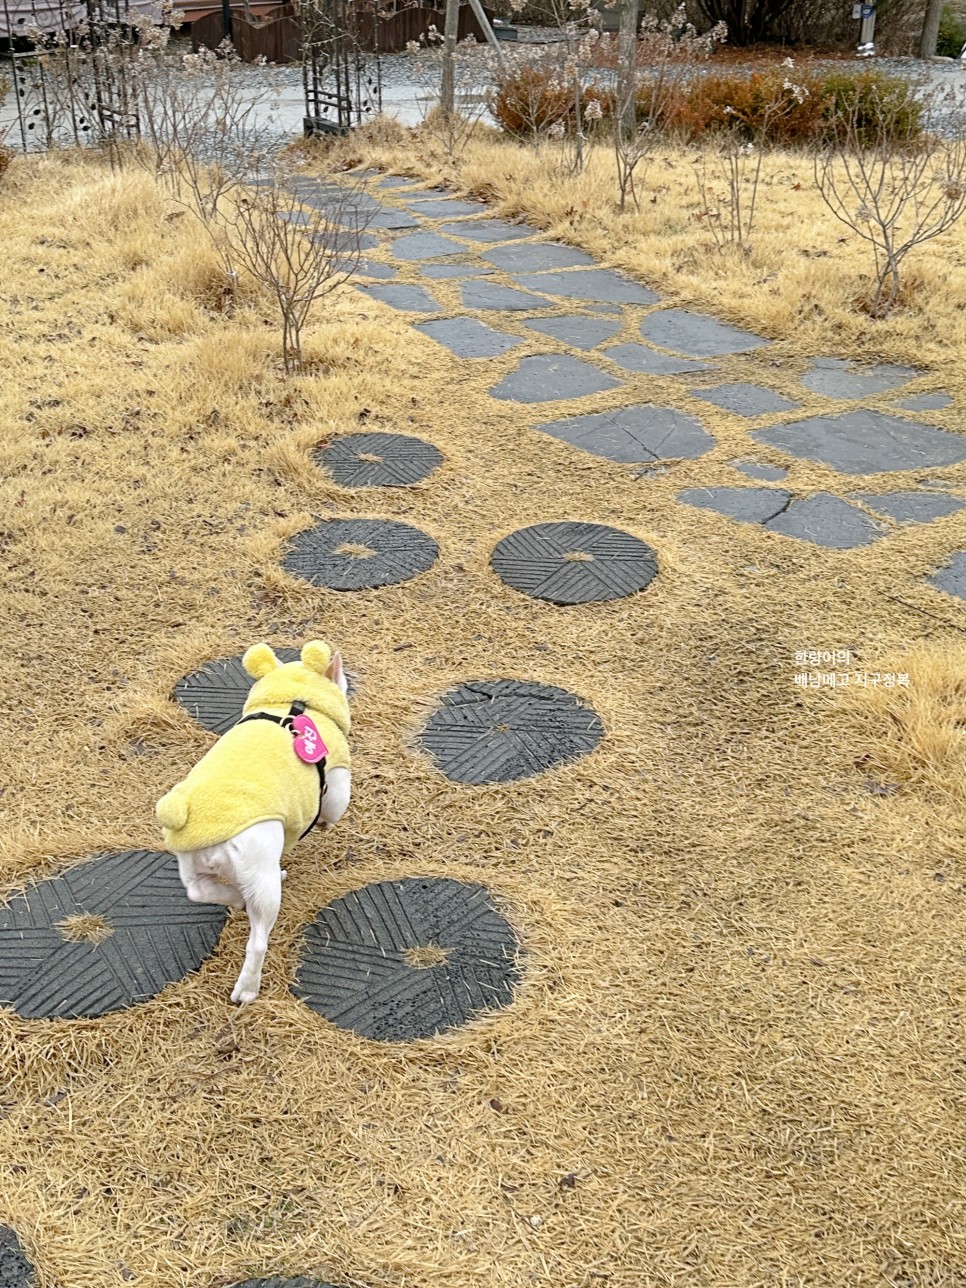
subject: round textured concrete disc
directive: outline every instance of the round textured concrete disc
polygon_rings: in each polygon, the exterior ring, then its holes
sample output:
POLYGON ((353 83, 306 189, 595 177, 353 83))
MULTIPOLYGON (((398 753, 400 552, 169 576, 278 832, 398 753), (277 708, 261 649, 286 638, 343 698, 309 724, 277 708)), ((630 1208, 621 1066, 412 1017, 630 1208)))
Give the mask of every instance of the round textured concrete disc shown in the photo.
MULTIPOLYGON (((174 690, 175 700, 206 729, 219 735, 223 734, 241 718, 245 701, 254 682, 242 666, 242 654, 231 658, 214 660, 176 683, 174 690)), ((299 660, 299 649, 275 647, 273 652, 284 663, 299 660)))
POLYGON ((349 434, 335 439, 314 454, 316 461, 323 466, 337 483, 349 488, 410 486, 424 479, 441 464, 443 457, 435 446, 415 437, 388 433, 349 434))
POLYGON ((189 903, 172 855, 142 850, 100 856, 78 864, 60 876, 37 883, 0 910, 0 1004, 9 1005, 23 1018, 93 1018, 145 1001, 202 964, 216 946, 228 913, 224 907, 189 903))
POLYGON ((506 920, 495 910, 484 887, 448 879, 427 877, 384 882, 353 891, 321 910, 305 933, 294 993, 332 1022, 368 1038, 384 1041, 415 1040, 461 1025, 482 1011, 510 1004, 519 974, 516 937, 506 920))
POLYGON ((16 1234, 10 1227, 0 1225, 0 1288, 32 1288, 35 1282, 34 1270, 24 1254, 16 1234))
POLYGON ((452 781, 473 785, 513 781, 535 775, 591 752, 603 737, 603 726, 597 714, 572 693, 550 686, 507 679, 471 682, 443 694, 439 708, 432 714, 419 738, 420 744, 434 760, 438 769, 452 781))
POLYGON ((506 584, 530 596, 560 605, 570 605, 618 599, 645 588, 657 573, 656 553, 641 540, 623 531, 602 525, 582 522, 555 522, 535 525, 510 534, 496 546, 491 559, 493 569, 506 584))
POLYGON ((437 543, 418 529, 396 521, 375 519, 328 519, 294 537, 283 562, 286 571, 317 586, 343 591, 376 588, 405 581, 431 568, 439 553, 437 543))

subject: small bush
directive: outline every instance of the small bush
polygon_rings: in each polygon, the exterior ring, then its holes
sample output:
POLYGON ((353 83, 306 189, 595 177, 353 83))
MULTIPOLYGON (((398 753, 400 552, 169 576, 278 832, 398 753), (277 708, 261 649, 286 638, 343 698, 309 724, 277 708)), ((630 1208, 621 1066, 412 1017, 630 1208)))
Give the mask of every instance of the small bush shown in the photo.
POLYGON ((937 54, 958 59, 966 43, 966 22, 948 5, 944 5, 941 12, 939 32, 937 47, 937 54))
POLYGON ((11 163, 12 157, 12 153, 4 144, 0 143, 0 179, 1 179, 11 163))
MULTIPOLYGON (((510 68, 500 77, 490 107, 493 116, 504 131, 518 139, 574 132, 577 113, 573 87, 567 84, 555 66, 537 63, 523 63, 510 68)), ((582 88, 581 102, 585 128, 593 121, 607 118, 613 113, 613 92, 595 85, 582 88), (588 116, 587 109, 593 102, 599 106, 599 115, 594 108, 588 116)))
POLYGON ((854 112, 858 133, 863 142, 871 142, 881 134, 885 140, 900 143, 916 141, 922 134, 923 107, 906 81, 871 69, 860 73, 830 73, 825 76, 823 82, 826 99, 825 116, 828 121, 854 112))

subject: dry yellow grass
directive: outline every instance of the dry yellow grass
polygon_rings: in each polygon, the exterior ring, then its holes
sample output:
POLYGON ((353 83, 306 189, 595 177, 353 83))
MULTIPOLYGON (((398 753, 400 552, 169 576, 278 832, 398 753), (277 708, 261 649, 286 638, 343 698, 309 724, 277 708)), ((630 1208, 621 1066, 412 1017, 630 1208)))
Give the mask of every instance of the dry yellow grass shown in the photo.
MULTIPOLYGON (((962 1204, 963 836, 958 744, 898 744, 889 713, 793 684, 797 649, 848 646, 862 668, 895 670, 913 638, 943 650, 960 625, 958 609, 918 580, 966 537, 966 516, 894 534, 886 546, 831 553, 676 503, 681 486, 734 480, 725 462, 746 448, 745 426, 723 412, 707 416, 720 445, 649 480, 531 432, 547 411, 494 402, 486 392, 519 355, 480 364, 452 362, 400 317, 347 289, 328 301, 305 336, 314 374, 283 380, 267 304, 255 292, 232 319, 208 312, 217 265, 186 219, 172 219, 142 178, 105 176, 92 162, 54 157, 17 166, 0 195, 6 313, 0 321, 0 512, 4 560, 0 727, 4 756, 0 874, 7 891, 90 852, 158 844, 152 805, 211 742, 170 700, 173 683, 201 662, 267 638, 283 645, 321 634, 337 643, 356 677, 353 808, 338 830, 303 842, 293 856, 259 1002, 240 1013, 227 1002, 246 939, 245 919, 233 915, 212 961, 152 1002, 95 1022, 27 1022, 0 1011, 0 1219, 15 1225, 45 1288, 218 1288, 255 1274, 310 1273, 353 1288, 598 1288, 958 1284, 966 1274, 962 1204), (363 883, 423 873, 485 882, 513 922, 527 951, 526 979, 511 1009, 438 1039, 398 1047, 369 1043, 322 1021, 288 993, 302 928, 320 906, 363 883), (562 685, 600 712, 607 736, 593 757, 511 786, 470 789, 446 782, 413 747, 426 706, 454 681, 505 675, 562 685), (490 573, 488 553, 507 530, 560 517, 616 523, 656 546, 662 572, 645 595, 568 611, 516 595, 490 573), (437 566, 410 584, 346 596, 313 589, 279 571, 283 542, 315 513, 404 517, 439 540, 437 566), (442 448, 445 464, 418 489, 346 493, 310 463, 315 444, 361 424, 419 434, 442 448)), ((785 244, 788 276, 756 287, 751 265, 686 256, 685 216, 676 240, 650 236, 646 279, 770 334, 799 316, 774 356, 793 371, 805 351, 857 351, 865 325, 835 302, 835 273, 785 244), (827 316, 798 314, 783 292, 808 279, 827 316)), ((876 327, 884 357, 946 360, 942 379, 963 404, 962 325, 952 303, 960 269, 950 262, 933 314, 876 327)), ((465 187, 479 189, 485 163, 524 200, 526 158, 490 145, 468 164, 465 187)), ((931 702, 929 719, 949 725, 962 700, 947 678, 928 701, 919 687, 894 701, 931 702)), ((795 464, 790 485, 807 490, 830 478, 819 466, 795 464)), ((611 261, 642 268, 631 239, 611 261)), ((963 486, 966 467, 933 472, 963 486)), ((957 408, 935 419, 962 429, 957 408)), ((581 238, 607 240, 585 219, 581 238)))

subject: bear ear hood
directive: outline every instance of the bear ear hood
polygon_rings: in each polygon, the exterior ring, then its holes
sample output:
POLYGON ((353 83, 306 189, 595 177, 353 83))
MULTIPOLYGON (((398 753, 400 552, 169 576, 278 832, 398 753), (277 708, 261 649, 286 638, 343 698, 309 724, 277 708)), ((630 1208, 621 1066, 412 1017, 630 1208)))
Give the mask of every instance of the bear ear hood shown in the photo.
POLYGON ((250 647, 243 656, 242 663, 245 670, 252 679, 259 680, 281 665, 272 649, 266 644, 262 643, 250 647))
POLYGON ((331 661, 331 652, 327 644, 319 640, 314 640, 306 643, 301 651, 301 662, 312 670, 324 675, 331 661))
POLYGON ((327 643, 314 639, 303 646, 299 661, 282 664, 267 644, 257 644, 248 649, 243 658, 244 669, 255 681, 247 696, 243 709, 245 716, 261 708, 287 708, 295 701, 304 702, 308 708, 327 717, 347 736, 352 725, 348 702, 340 687, 327 672, 332 665, 332 651, 327 643))

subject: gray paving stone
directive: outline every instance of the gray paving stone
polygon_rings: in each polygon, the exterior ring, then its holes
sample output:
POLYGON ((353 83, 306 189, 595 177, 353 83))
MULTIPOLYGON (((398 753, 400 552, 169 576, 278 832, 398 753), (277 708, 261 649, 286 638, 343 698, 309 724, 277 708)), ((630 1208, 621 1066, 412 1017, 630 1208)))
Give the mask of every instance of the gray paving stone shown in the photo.
POLYGON ((619 463, 639 463, 668 459, 696 459, 710 450, 716 443, 695 418, 673 409, 650 405, 636 405, 612 412, 573 417, 537 426, 539 430, 585 451, 619 463))
POLYGON ((474 318, 458 317, 417 324, 416 329, 449 348, 458 358, 487 358, 503 353, 522 342, 519 337, 496 331, 474 318))
POLYGON ((587 351, 613 337, 621 328, 621 321, 602 318, 593 318, 578 314, 551 318, 526 320, 525 325, 530 329, 552 337, 579 349, 587 351))
POLYGON ((951 554, 948 565, 937 570, 932 577, 927 579, 929 584, 949 594, 962 600, 966 600, 966 551, 958 551, 951 554))
POLYGON ((490 390, 491 396, 498 399, 528 403, 556 401, 586 396, 618 387, 619 382, 596 367, 568 355, 543 355, 524 358, 517 368, 490 390))
POLYGON ((825 493, 817 493, 808 498, 792 502, 787 509, 764 523, 769 530, 807 541, 826 548, 847 549, 869 544, 886 534, 886 529, 876 523, 856 507, 838 497, 825 493))
POLYGON ((374 182, 374 186, 380 189, 385 189, 389 190, 399 188, 408 188, 419 180, 404 176, 390 175, 384 175, 374 182))
POLYGON ((453 198, 444 198, 426 199, 420 200, 406 200, 405 205, 411 212, 433 219, 440 219, 450 217, 476 215, 486 213, 487 207, 482 203, 453 198))
POLYGON ((528 243, 524 245, 508 245, 485 252, 483 257, 501 269, 508 271, 531 272, 594 265, 594 260, 589 254, 571 246, 551 243, 528 243))
POLYGON ((747 461, 730 461, 730 465, 750 478, 771 481, 779 481, 787 477, 788 471, 787 469, 763 463, 747 461))
POLYGON ((758 336, 721 322, 712 317, 680 309, 665 309, 650 315, 641 323, 641 334, 649 341, 688 356, 700 358, 748 351, 767 345, 768 341, 758 336))
POLYGON ((508 311, 525 311, 543 307, 551 307, 550 302, 534 295, 508 288, 497 283, 482 281, 471 281, 461 287, 463 305, 469 309, 508 311))
POLYGON ((465 248, 454 241, 431 232, 419 232, 396 239, 392 247, 392 253, 395 258, 406 261, 426 260, 452 255, 465 254, 465 248))
POLYGON ((699 372, 713 369, 709 364, 687 359, 675 358, 634 342, 612 347, 604 351, 604 355, 627 370, 633 372, 654 375, 668 375, 699 372))
POLYGON ((880 495, 865 493, 852 493, 852 497, 878 513, 887 515, 900 524, 925 523, 956 512, 963 507, 964 501, 954 496, 925 492, 901 491, 880 495))
POLYGON ((426 265, 421 270, 423 276, 435 279, 469 278, 489 275, 493 270, 488 267, 472 264, 440 263, 426 265))
POLYGON ((754 417, 766 414, 798 409, 800 405, 768 388, 745 382, 722 384, 712 389, 689 389, 692 396, 711 403, 740 416, 754 417))
POLYGON ((376 280, 390 280, 396 277, 398 270, 390 265, 376 261, 362 259, 359 264, 358 271, 361 276, 376 280))
POLYGON ((421 224, 418 219, 404 211, 392 210, 386 206, 368 217, 367 228, 395 231, 421 228, 421 224))
POLYGON ((950 406, 953 402, 952 396, 944 392, 918 394, 899 401, 894 405, 904 410, 917 411, 939 410, 950 406))
POLYGON ((896 387, 920 375, 915 369, 889 364, 880 364, 864 368, 850 361, 836 358, 818 358, 813 361, 811 369, 801 379, 802 385, 811 392, 831 398, 854 399, 870 396, 896 387))
POLYGON ((726 516, 744 522, 762 524, 778 515, 790 502, 792 494, 778 489, 766 488, 717 486, 713 487, 687 489, 678 494, 678 501, 697 507, 709 509, 726 516))
POLYGON ((360 290, 385 304, 402 311, 435 313, 439 311, 439 306, 423 287, 405 284, 388 284, 372 286, 361 286, 360 290))
POLYGON ((617 303, 647 305, 658 302, 659 297, 651 290, 606 269, 586 269, 572 272, 548 272, 518 275, 515 279, 524 288, 538 290, 567 299, 586 300, 613 304, 617 303))
POLYGON ((880 412, 860 409, 829 417, 818 417, 752 432, 752 438, 797 456, 822 462, 849 475, 918 469, 952 464, 966 459, 966 438, 932 427, 880 412))
POLYGON ((510 224, 500 220, 483 220, 475 222, 456 222, 443 225, 440 230, 447 234, 479 242, 492 243, 507 241, 534 236, 537 230, 529 226, 510 224))
POLYGON ((36 1281, 33 1267, 25 1255, 15 1232, 10 1226, 0 1225, 0 1288, 32 1288, 36 1281))

